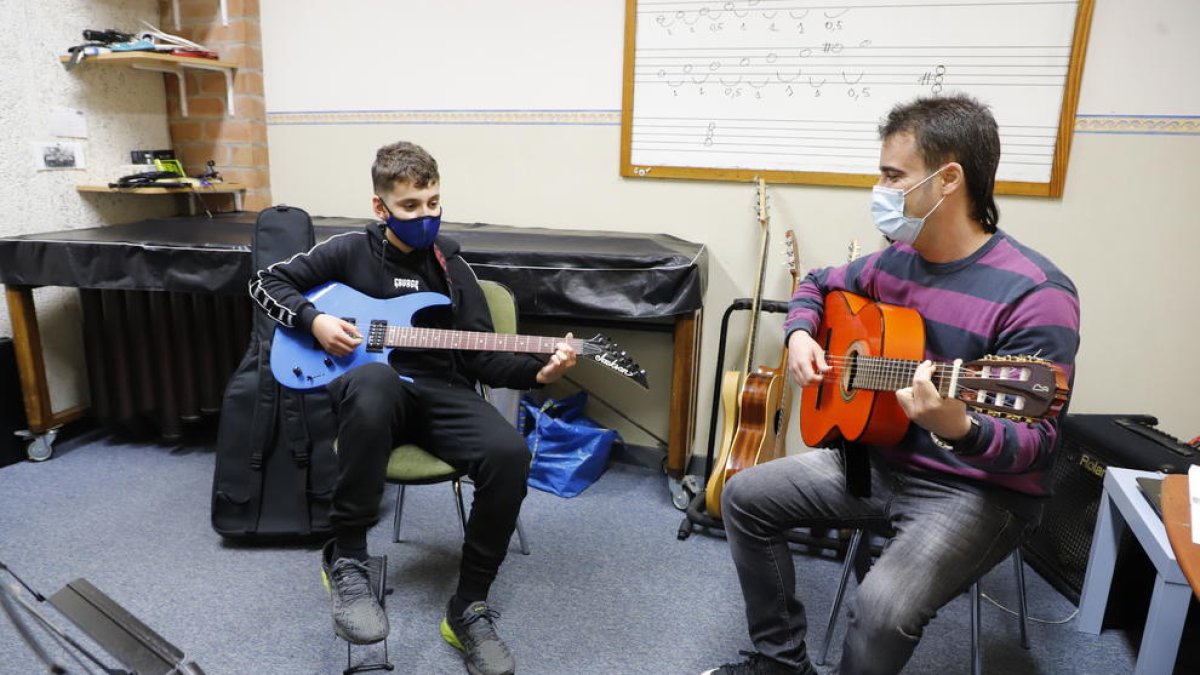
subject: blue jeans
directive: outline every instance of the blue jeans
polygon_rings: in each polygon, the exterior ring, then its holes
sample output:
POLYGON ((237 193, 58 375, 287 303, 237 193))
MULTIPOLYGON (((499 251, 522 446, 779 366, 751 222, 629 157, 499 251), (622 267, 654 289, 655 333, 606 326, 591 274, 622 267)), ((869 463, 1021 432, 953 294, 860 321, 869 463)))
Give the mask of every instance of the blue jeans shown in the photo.
POLYGON ((846 493, 844 468, 837 450, 815 450, 769 462, 738 473, 726 484, 722 498, 724 523, 743 593, 750 636, 758 652, 796 668, 807 668, 805 607, 796 594, 793 560, 783 532, 800 526, 887 527, 895 532, 848 604, 848 626, 839 673, 898 673, 910 658, 926 625, 940 608, 1016 549, 1031 524, 982 487, 931 475, 897 471, 872 457, 870 498, 858 498, 846 493))

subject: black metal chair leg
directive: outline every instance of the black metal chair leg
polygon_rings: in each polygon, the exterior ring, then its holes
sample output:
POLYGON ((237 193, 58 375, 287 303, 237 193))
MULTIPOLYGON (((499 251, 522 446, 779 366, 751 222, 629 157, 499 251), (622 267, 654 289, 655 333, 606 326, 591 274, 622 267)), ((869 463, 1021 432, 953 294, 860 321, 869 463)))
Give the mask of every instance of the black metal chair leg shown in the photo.
POLYGON ((456 499, 456 503, 464 536, 466 535, 467 524, 467 520, 462 491, 461 481, 456 479, 451 482, 456 499))
POLYGON ((981 675, 982 669, 981 626, 981 590, 978 580, 971 587, 971 638, 972 660, 972 675, 981 675))
POLYGON ((855 562, 858 557, 858 551, 863 535, 863 530, 857 528, 852 535, 847 550, 834 601, 830 613, 825 633, 820 650, 815 661, 816 665, 824 665, 826 661, 836 624, 838 615, 851 571, 855 566, 855 562))
POLYGON ((1030 649, 1027 632, 1027 602, 1024 573, 1023 570, 1023 556, 1019 547, 1013 552, 1013 557, 1015 572, 1018 588, 1019 613, 1020 625, 1020 644, 1026 650, 1030 649))

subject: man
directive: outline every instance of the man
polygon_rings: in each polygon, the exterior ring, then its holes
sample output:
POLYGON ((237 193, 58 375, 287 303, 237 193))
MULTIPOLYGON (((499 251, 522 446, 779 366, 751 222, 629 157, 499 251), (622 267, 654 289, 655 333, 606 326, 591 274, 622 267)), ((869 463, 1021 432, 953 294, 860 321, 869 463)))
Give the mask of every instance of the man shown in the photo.
MULTIPOLYGON (((388 618, 370 590, 367 572, 367 529, 376 521, 391 449, 404 442, 416 442, 453 466, 464 467, 476 486, 466 533, 456 593, 449 599, 440 634, 462 652, 473 675, 505 675, 515 672, 515 659, 494 628, 498 613, 487 604, 488 592, 505 557, 526 489, 530 455, 522 437, 475 389, 476 382, 523 390, 555 381, 576 362, 576 355, 569 342, 561 342, 548 362, 523 354, 433 350, 392 350, 388 364, 372 363, 355 368, 331 382, 328 388, 338 419, 339 476, 330 513, 336 537, 323 548, 322 571, 331 595, 335 633, 350 642, 364 645, 386 639, 389 629, 388 618)), ((423 148, 403 141, 379 149, 372 170, 374 193, 371 206, 379 221, 360 231, 331 237, 309 251, 260 271, 251 282, 251 294, 268 314, 282 325, 309 330, 325 351, 338 357, 348 354, 362 343, 360 328, 338 317, 319 312, 302 294, 328 281, 337 281, 375 298, 390 298, 430 290, 451 297, 450 310, 431 317, 432 327, 468 331, 493 330, 483 290, 453 241, 438 236, 441 213, 439 174, 436 162, 423 148)))
MULTIPOLYGON (((737 474, 724 489, 722 508, 731 551, 744 596, 750 635, 756 650, 747 660, 706 672, 724 675, 815 673, 804 647, 807 625, 804 605, 796 594, 793 563, 783 533, 806 522, 834 520, 857 526, 881 520, 895 532, 849 603, 849 620, 839 673, 898 673, 909 659, 926 625, 939 609, 1013 551, 1038 520, 1049 489, 1048 466, 1059 428, 1055 420, 1029 425, 970 412, 960 400, 942 398, 931 382, 931 365, 927 360, 895 397, 912 422, 899 445, 850 448, 849 453, 865 453, 869 466, 861 467, 867 490, 847 491, 847 457, 832 449, 819 449, 760 465, 737 474)), ((1054 362, 1070 376, 1078 343, 1079 309, 1074 284, 1050 262, 997 228, 998 212, 992 195, 1001 147, 996 123, 988 108, 964 95, 921 99, 894 108, 879 127, 882 144, 879 180, 873 191, 871 211, 877 227, 892 243, 888 248, 846 265, 811 272, 793 295, 785 325, 791 374, 802 387, 822 382, 831 369, 825 353, 812 337, 820 323, 826 293, 840 289, 920 312, 926 331, 925 357, 936 361, 969 360, 988 354, 1036 355, 1054 362)))

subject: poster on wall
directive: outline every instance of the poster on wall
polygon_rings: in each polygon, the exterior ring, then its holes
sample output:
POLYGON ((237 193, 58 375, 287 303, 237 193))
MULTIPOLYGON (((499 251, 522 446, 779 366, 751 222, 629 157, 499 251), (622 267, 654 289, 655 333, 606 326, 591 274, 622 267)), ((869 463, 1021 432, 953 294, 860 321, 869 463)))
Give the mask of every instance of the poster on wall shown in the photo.
POLYGON ((83 147, 82 143, 70 141, 56 141, 54 142, 35 142, 31 144, 34 167, 37 171, 56 170, 79 169, 86 169, 83 147))

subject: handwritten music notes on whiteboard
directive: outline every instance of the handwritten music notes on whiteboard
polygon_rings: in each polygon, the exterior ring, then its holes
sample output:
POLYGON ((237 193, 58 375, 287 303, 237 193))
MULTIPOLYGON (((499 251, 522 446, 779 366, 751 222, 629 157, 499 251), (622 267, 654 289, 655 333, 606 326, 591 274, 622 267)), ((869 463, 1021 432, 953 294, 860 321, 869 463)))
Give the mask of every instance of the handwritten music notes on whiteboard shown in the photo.
POLYGON ((869 185, 876 181, 879 148, 877 124, 895 104, 921 96, 965 92, 991 106, 999 124, 1002 147, 998 192, 1060 195, 1093 0, 628 0, 622 146, 622 175, 747 180, 760 174, 775 182, 869 185))

